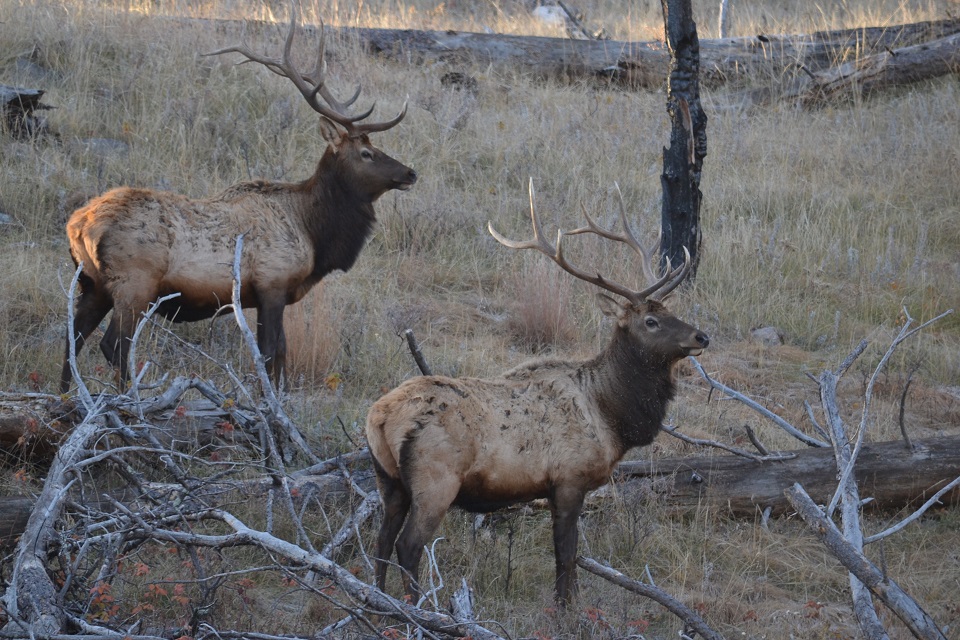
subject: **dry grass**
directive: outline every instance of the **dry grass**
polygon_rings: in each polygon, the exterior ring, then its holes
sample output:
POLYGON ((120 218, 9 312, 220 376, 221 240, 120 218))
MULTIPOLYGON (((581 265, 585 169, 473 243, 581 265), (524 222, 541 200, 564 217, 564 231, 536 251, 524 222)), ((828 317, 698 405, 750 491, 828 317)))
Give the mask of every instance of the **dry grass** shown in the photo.
MULTIPOLYGON (((528 237, 526 180, 533 177, 545 226, 577 226, 581 202, 608 224, 615 219, 614 180, 644 234, 653 234, 658 218, 660 152, 668 137, 663 95, 527 79, 508 70, 463 68, 479 81, 476 94, 443 89, 438 78, 446 69, 397 65, 359 55, 355 43, 341 42, 329 67, 335 85, 344 90, 362 79, 366 101, 378 100, 377 114, 392 114, 409 94, 410 112, 400 127, 376 137, 377 145, 417 169, 423 178, 410 193, 388 193, 378 204, 380 225, 354 270, 332 278, 287 315, 294 385, 288 406, 324 455, 349 447, 373 399, 416 371, 399 334, 412 327, 435 371, 455 375, 492 375, 544 348, 576 357, 596 353, 609 331, 589 287, 554 273, 543 261, 505 250, 485 233, 488 220, 510 238, 528 237), (326 381, 342 383, 338 399, 326 381)), ((896 330, 903 307, 921 320, 960 303, 960 189, 955 168, 960 164, 960 88, 955 77, 871 99, 808 113, 782 105, 744 112, 727 108, 723 92, 707 94, 709 152, 704 169, 704 251, 698 281, 672 303, 676 311, 711 334, 712 346, 701 360, 712 376, 757 398, 797 424, 806 424, 802 402, 816 397, 807 375, 836 365, 862 337, 872 341, 858 368, 843 380, 844 409, 855 420, 864 378, 896 330), (751 327, 775 325, 786 335, 786 346, 767 349, 748 342, 751 327)), ((79 197, 124 184, 172 189, 198 197, 252 176, 293 180, 306 178, 324 148, 313 114, 284 82, 262 69, 196 55, 225 44, 212 29, 162 27, 155 14, 285 19, 285 7, 223 1, 126 4, 115 9, 79 1, 61 4, 43 1, 0 4, 0 83, 44 87, 56 140, 0 141, 0 210, 14 221, 0 227, 0 381, 4 388, 30 389, 38 378, 52 391, 59 372, 66 301, 59 282, 71 273, 61 226, 79 197), (92 137, 123 142, 110 150, 92 137)), ((657 583, 698 607, 724 633, 754 638, 853 638, 844 572, 792 519, 777 521, 767 530, 705 511, 677 520, 642 496, 624 495, 583 519, 585 550, 639 577, 647 566, 657 583)), ((449 585, 464 574, 476 589, 482 617, 502 621, 515 636, 618 637, 647 628, 646 637, 676 637, 676 622, 657 608, 585 576, 588 611, 559 619, 547 613, 553 568, 545 513, 500 515, 476 532, 463 514, 448 517, 438 554, 449 585)), ((916 436, 957 433, 960 422, 960 313, 919 336, 893 363, 876 400, 872 439, 897 438, 897 404, 905 375, 919 362, 906 413, 916 436)), ((960 583, 956 512, 943 510, 902 535, 884 550, 888 568, 943 624, 960 625, 954 596, 960 583)), ((341 2, 308 5, 334 24, 421 28, 481 29, 554 35, 529 19, 522 2, 341 2)), ((945 17, 951 3, 847 2, 826 6, 766 1, 734 4, 732 33, 794 32, 945 17)), ((160 366, 221 375, 213 357, 246 371, 245 351, 230 319, 154 331, 140 349, 160 366)), ((692 371, 683 370, 681 395, 669 418, 681 428, 712 437, 737 438, 749 423, 775 448, 795 445, 738 405, 712 400, 692 371)), ((589 20, 621 39, 654 39, 660 31, 659 3, 582 3, 589 20)), ((630 282, 639 271, 619 252, 585 240, 569 243, 573 260, 630 282)), ((267 620, 280 585, 261 585, 222 608, 223 619, 267 620)), ((289 613, 284 618, 294 630, 330 621, 333 612, 289 613)), ((716 3, 694 3, 704 35, 715 23, 716 3)), ((691 451, 664 437, 638 457, 691 451)), ((94 346, 80 359, 90 376, 104 362, 94 346)))

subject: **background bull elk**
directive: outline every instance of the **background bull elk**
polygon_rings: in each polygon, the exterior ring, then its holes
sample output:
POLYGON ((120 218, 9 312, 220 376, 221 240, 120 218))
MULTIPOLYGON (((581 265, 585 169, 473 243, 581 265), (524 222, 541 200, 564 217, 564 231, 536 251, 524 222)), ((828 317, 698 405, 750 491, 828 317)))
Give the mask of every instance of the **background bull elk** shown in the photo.
POLYGON ((430 376, 408 380, 375 403, 368 414, 366 429, 384 509, 377 550, 376 578, 382 589, 394 542, 407 593, 417 594, 418 567, 423 550, 451 505, 479 513, 538 498, 548 499, 552 515, 556 566, 556 597, 564 604, 576 593, 575 562, 578 539, 577 522, 586 493, 606 483, 614 467, 631 447, 648 445, 658 433, 668 405, 675 393, 674 363, 689 355, 698 355, 709 345, 708 335, 672 316, 660 302, 686 277, 690 261, 658 278, 652 272, 650 251, 644 249, 629 228, 621 200, 622 236, 598 227, 584 210, 589 226, 558 234, 556 248, 545 239, 536 214, 531 182, 530 205, 535 240, 523 242, 509 241, 489 226, 490 233, 507 248, 539 250, 571 275, 626 299, 620 302, 602 293, 598 295, 601 310, 617 322, 607 349, 587 362, 544 359, 526 362, 497 378, 485 379, 430 376), (590 232, 632 247, 640 256, 650 286, 640 292, 579 269, 565 259, 561 242, 566 236, 590 232))
MULTIPOLYGON (((339 102, 325 85, 323 25, 315 67, 309 74, 298 70, 291 57, 298 15, 294 7, 281 58, 261 57, 243 46, 230 46, 207 55, 236 52, 290 80, 320 117, 321 132, 328 145, 311 177, 300 183, 282 183, 259 180, 239 183, 212 197, 194 200, 179 194, 132 187, 114 189, 94 199, 72 214, 66 226, 72 259, 82 267, 74 333, 76 353, 110 310, 115 310, 99 346, 110 363, 118 368, 121 385, 129 379, 128 362, 129 341, 141 314, 156 298, 176 292, 181 295, 162 304, 158 313, 173 321, 193 321, 212 317, 231 297, 234 242, 244 232, 246 245, 241 265, 241 305, 258 309, 257 342, 276 385, 283 378, 286 346, 282 320, 285 307, 300 300, 330 271, 351 269, 375 222, 374 202, 389 189, 408 190, 417 180, 416 172, 373 146, 367 134, 391 129, 405 117, 406 104, 397 116, 388 122, 359 124, 374 108, 353 116, 346 111, 358 98, 360 89, 347 101, 339 102)), ((68 334, 60 387, 66 393, 71 383, 70 338, 68 334)))

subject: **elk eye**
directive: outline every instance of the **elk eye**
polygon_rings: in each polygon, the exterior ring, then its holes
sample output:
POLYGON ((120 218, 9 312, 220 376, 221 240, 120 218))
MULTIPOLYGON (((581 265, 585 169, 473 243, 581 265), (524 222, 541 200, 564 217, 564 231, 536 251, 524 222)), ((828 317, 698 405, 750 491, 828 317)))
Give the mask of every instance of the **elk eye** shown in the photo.
POLYGON ((653 317, 650 317, 646 318, 645 323, 648 328, 655 328, 659 326, 659 324, 656 319, 652 318, 653 317))
POLYGON ((369 149, 363 148, 360 153, 361 157, 365 160, 372 160, 373 158, 373 153, 369 149))

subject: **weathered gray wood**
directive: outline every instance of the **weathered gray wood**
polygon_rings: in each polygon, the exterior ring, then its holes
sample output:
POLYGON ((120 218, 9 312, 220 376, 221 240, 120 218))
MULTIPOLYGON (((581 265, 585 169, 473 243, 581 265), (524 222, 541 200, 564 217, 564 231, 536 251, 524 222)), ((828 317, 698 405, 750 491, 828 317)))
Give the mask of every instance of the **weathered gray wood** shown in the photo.
MULTIPOLYGON (((782 492, 795 483, 800 483, 817 502, 828 502, 836 490, 837 468, 832 449, 812 448, 795 452, 797 456, 790 460, 760 463, 728 455, 699 458, 667 458, 651 461, 628 461, 620 464, 616 475, 622 482, 635 477, 652 481, 651 488, 671 510, 690 511, 702 506, 738 516, 752 516, 770 508, 773 514, 781 514, 791 509, 782 492)), ((960 475, 960 436, 918 440, 910 452, 901 441, 866 444, 858 459, 855 474, 861 497, 874 499, 867 507, 899 509, 911 505, 917 506, 940 488, 960 475)), ((942 497, 943 504, 960 505, 960 490, 954 490, 942 497)))
POLYGON ((914 637, 926 640, 947 640, 946 636, 929 614, 887 574, 871 562, 856 549, 824 514, 811 497, 806 494, 801 486, 797 484, 788 488, 785 494, 791 504, 798 512, 811 530, 820 537, 832 554, 876 596, 907 625, 914 637))
MULTIPOLYGON (((407 63, 417 64, 442 62, 451 65, 475 64, 517 69, 538 77, 604 77, 638 88, 662 88, 667 79, 670 57, 662 42, 636 42, 605 40, 587 40, 450 31, 328 27, 328 50, 336 51, 341 42, 359 42, 368 53, 407 63)), ((831 68, 849 60, 893 49, 922 44, 960 33, 960 17, 941 20, 897 25, 816 32, 809 34, 768 35, 700 40, 700 83, 711 87, 757 79, 784 87, 803 70, 814 72, 831 68)), ((249 35, 277 34, 275 26, 264 23, 228 21, 206 21, 233 39, 240 30, 249 35)), ((178 23, 197 24, 195 19, 171 18, 178 23)), ((306 26, 305 33, 315 32, 316 27, 306 26)))
MULTIPOLYGON (((268 476, 247 482, 214 484, 194 491, 191 498, 205 500, 208 505, 230 505, 239 500, 265 500, 268 493, 275 490, 276 486, 268 476)), ((24 496, 0 496, 0 549, 11 548, 24 531, 29 518, 37 503, 34 497, 24 496)), ((317 474, 301 474, 291 478, 289 485, 298 495, 322 501, 348 495, 352 489, 348 480, 338 473, 323 473, 317 474)), ((94 510, 110 511, 115 508, 113 501, 132 507, 143 502, 142 497, 127 488, 108 492, 88 493, 84 499, 84 506, 94 510)), ((364 491, 375 491, 376 487, 372 470, 364 469, 351 473, 351 480, 364 491)), ((152 484, 148 487, 158 496, 172 492, 176 494, 182 493, 181 486, 152 484)), ((79 501, 80 495, 72 490, 66 497, 72 501, 79 501)))
POLYGON ((955 34, 934 41, 882 52, 815 73, 801 81, 798 87, 783 96, 787 99, 796 98, 805 105, 814 106, 837 99, 867 97, 877 92, 894 87, 904 86, 958 72, 960 68, 960 34, 955 34))
MULTIPOLYGON (((419 63, 429 61, 507 65, 549 77, 577 76, 610 76, 629 85, 654 88, 662 87, 668 74, 669 54, 659 42, 602 41, 444 31, 426 31, 354 28, 339 28, 334 31, 342 38, 356 38, 372 53, 399 60, 419 63)), ((801 68, 814 72, 831 68, 849 59, 928 42, 960 32, 960 18, 894 26, 886 28, 866 28, 792 35, 765 35, 700 41, 701 83, 711 87, 752 78, 775 79, 794 77, 801 68)))
POLYGON ((75 465, 85 452, 90 442, 101 428, 92 416, 74 430, 59 449, 37 501, 37 508, 32 510, 13 556, 12 572, 4 603, 11 616, 5 631, 26 636, 48 636, 60 633, 66 619, 58 600, 57 590, 46 570, 48 548, 57 535, 56 526, 62 512, 68 489, 74 481, 75 465), (15 620, 24 620, 29 626, 24 630, 15 620))

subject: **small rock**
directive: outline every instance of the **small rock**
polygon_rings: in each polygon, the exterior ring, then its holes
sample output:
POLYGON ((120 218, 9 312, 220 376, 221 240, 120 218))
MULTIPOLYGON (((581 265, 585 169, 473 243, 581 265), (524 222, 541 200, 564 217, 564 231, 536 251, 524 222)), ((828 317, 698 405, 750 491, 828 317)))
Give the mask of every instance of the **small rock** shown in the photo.
POLYGON ((767 346, 779 346, 784 344, 784 335, 777 327, 767 327, 763 327, 751 329, 750 334, 753 340, 767 346))

